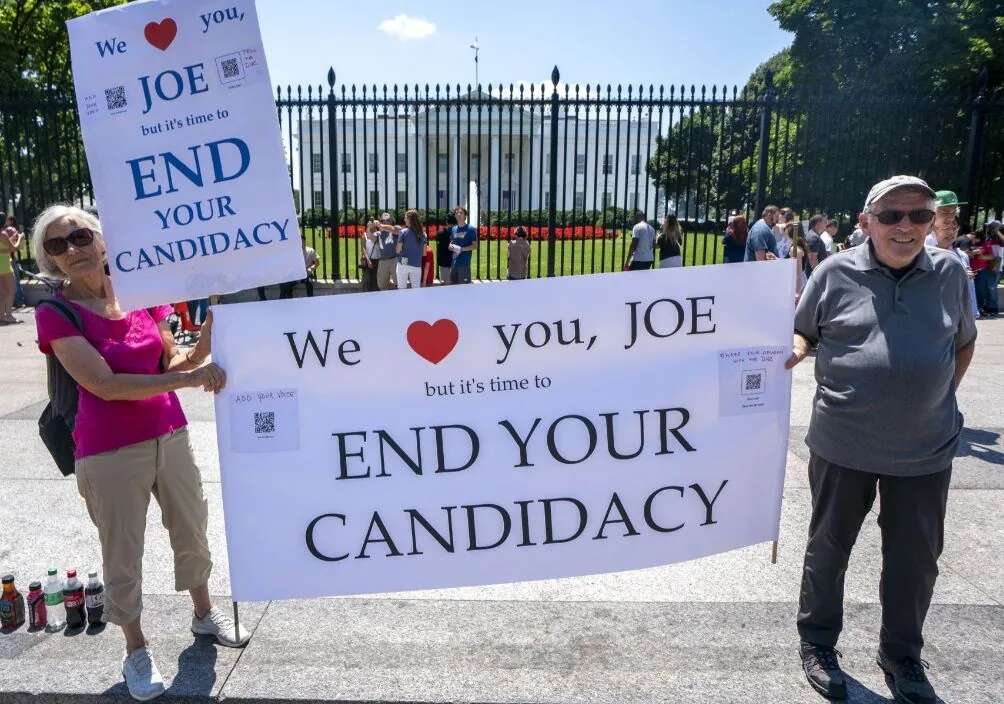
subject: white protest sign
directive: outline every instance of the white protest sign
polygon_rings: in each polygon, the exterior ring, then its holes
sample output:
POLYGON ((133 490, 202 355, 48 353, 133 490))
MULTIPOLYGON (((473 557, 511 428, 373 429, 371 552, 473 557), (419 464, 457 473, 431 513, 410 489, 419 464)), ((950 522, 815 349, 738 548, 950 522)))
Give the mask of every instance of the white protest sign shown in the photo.
POLYGON ((450 287, 215 306, 214 357, 229 375, 226 389, 215 400, 232 592, 236 600, 266 600, 507 582, 641 568, 708 555, 776 538, 788 436, 791 374, 782 367, 791 350, 794 286, 788 262, 776 261, 450 287))
POLYGON ((68 22, 74 82, 86 154, 108 252, 108 262, 116 294, 125 309, 201 298, 256 286, 305 278, 306 274, 283 148, 253 1, 148 0, 92 13, 68 22))

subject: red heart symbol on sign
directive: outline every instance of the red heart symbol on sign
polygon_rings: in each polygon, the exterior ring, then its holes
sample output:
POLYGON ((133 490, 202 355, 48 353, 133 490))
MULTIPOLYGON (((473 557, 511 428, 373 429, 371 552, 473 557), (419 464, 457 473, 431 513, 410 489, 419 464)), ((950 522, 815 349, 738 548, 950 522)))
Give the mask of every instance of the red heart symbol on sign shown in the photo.
POLYGON ((177 26, 175 22, 172 18, 166 18, 159 23, 151 22, 146 25, 144 31, 144 35, 148 42, 155 47, 163 51, 167 49, 176 37, 177 31, 177 26))
POLYGON ((424 321, 415 321, 409 325, 406 336, 409 345, 417 354, 433 364, 437 364, 445 358, 455 347, 459 338, 459 330, 455 323, 448 319, 441 319, 430 325, 424 321))

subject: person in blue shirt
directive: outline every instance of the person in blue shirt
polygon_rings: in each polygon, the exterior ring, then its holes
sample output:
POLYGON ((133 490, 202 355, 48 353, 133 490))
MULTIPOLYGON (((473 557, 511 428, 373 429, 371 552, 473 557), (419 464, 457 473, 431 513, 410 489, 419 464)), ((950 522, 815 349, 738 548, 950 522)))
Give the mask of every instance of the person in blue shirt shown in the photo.
POLYGON ((454 213, 458 224, 451 229, 451 237, 450 248, 453 253, 453 259, 450 272, 450 284, 471 283, 471 253, 478 247, 478 233, 475 227, 467 223, 468 211, 462 206, 457 206, 454 213))
POLYGON ((762 217, 752 227, 747 238, 744 261, 760 261, 778 258, 776 238, 773 231, 773 227, 779 218, 779 208, 774 205, 769 205, 763 210, 762 217))

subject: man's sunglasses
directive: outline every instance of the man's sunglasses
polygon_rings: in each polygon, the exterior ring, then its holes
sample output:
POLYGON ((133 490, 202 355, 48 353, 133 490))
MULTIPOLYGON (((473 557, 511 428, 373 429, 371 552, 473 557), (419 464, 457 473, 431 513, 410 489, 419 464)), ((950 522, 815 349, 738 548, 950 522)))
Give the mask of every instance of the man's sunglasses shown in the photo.
POLYGON ((58 256, 64 254, 68 248, 68 244, 72 244, 78 249, 92 244, 94 239, 94 235, 93 231, 87 228, 80 228, 72 231, 64 237, 46 239, 43 243, 43 248, 45 252, 51 256, 58 256))
POLYGON ((893 225, 902 221, 904 217, 908 217, 911 223, 916 224, 924 224, 929 223, 935 218, 935 211, 927 209, 917 209, 912 211, 892 210, 885 210, 874 214, 876 218, 882 225, 893 225))

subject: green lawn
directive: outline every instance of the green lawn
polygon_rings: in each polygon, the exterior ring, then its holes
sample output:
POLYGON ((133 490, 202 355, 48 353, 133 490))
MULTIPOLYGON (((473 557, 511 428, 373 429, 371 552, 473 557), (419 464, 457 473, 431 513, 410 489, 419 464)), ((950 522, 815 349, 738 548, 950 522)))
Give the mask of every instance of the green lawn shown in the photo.
MULTIPOLYGON (((555 275, 565 275, 622 271, 626 251, 630 237, 629 232, 615 238, 580 240, 558 240, 555 249, 555 275)), ((508 242, 493 240, 482 241, 472 260, 472 278, 477 279, 502 279, 506 278, 508 242)), ((723 262, 723 248, 717 235, 698 233, 687 236, 684 249, 684 262, 686 266, 723 262)), ((319 228, 306 228, 307 242, 318 252, 321 262, 318 272, 318 279, 332 279, 335 248, 332 240, 323 238, 319 228)), ((339 279, 358 279, 356 265, 359 255, 359 238, 343 238, 338 244, 339 279)), ((548 242, 531 241, 530 265, 531 277, 547 276, 548 242)))

